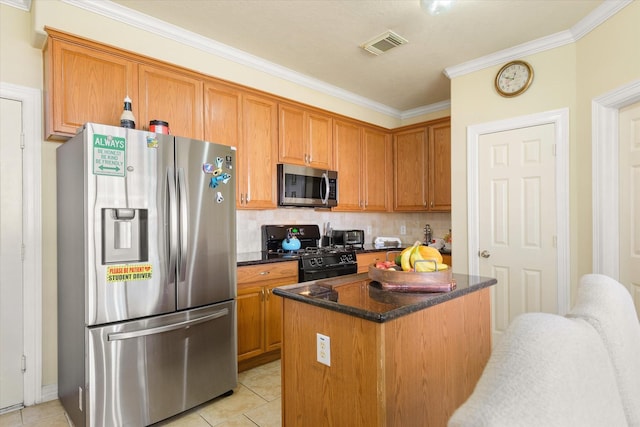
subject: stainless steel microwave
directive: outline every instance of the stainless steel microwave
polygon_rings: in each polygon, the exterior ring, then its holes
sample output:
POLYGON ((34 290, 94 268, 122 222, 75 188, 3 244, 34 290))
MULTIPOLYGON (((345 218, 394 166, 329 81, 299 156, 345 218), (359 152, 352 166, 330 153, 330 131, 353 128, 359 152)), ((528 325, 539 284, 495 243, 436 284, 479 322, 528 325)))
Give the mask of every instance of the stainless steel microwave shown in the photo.
POLYGON ((337 205, 338 190, 337 175, 337 171, 332 171, 288 164, 278 164, 277 168, 278 176, 278 202, 279 206, 299 207, 332 207, 337 205))

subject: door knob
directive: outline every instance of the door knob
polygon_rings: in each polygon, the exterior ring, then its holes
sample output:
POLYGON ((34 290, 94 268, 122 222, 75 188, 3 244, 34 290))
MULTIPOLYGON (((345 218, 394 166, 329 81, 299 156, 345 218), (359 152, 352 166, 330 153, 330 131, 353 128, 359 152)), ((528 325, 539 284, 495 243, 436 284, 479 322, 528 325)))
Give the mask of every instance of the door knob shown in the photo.
POLYGON ((490 252, 486 250, 482 250, 484 251, 479 252, 479 256, 485 258, 489 258, 491 254, 490 253, 490 252))

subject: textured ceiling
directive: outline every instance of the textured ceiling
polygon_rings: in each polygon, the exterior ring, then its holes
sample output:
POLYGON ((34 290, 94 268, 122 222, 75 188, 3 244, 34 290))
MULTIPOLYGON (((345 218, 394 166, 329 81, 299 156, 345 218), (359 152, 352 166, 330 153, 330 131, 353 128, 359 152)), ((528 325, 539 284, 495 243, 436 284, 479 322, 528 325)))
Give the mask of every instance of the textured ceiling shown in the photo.
POLYGON ((442 70, 509 48, 570 29, 602 4, 602 0, 457 0, 449 11, 433 17, 422 10, 418 0, 114 0, 113 2, 201 35, 401 112, 447 101, 450 97, 450 82, 442 70), (392 30, 408 40, 407 44, 394 48, 379 56, 375 56, 361 49, 360 45, 387 30, 392 30))

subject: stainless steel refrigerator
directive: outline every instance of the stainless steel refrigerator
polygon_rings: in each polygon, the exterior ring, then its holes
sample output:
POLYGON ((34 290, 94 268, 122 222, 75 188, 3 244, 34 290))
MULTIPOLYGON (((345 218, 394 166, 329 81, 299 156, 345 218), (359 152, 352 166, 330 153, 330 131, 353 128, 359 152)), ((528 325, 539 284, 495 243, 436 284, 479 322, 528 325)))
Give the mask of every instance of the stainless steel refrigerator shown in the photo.
POLYGON ((154 423, 233 390, 237 386, 236 290, 235 149, 218 144, 123 128, 87 123, 79 133, 57 149, 58 331, 58 395, 75 426, 142 426, 154 423))

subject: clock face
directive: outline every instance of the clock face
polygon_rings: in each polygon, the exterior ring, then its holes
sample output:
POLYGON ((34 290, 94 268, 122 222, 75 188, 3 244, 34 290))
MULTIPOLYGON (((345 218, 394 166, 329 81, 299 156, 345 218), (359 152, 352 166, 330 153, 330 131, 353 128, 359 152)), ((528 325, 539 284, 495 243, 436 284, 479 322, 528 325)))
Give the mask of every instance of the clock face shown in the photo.
POLYGON ((495 84, 496 89, 500 95, 507 97, 515 96, 524 92, 529 86, 533 78, 533 71, 530 65, 523 61, 514 61, 505 65, 498 73, 496 77, 495 84))

